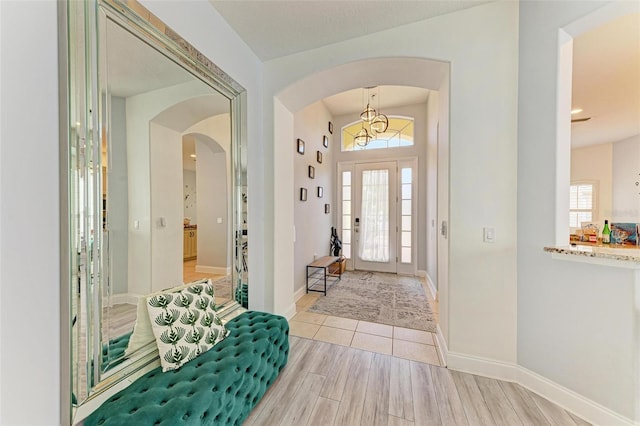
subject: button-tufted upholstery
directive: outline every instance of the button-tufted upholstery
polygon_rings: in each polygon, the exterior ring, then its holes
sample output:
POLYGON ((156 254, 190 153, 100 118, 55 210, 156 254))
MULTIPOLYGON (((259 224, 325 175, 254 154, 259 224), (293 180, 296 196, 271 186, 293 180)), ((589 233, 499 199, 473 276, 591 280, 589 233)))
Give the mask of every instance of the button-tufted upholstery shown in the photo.
POLYGON ((120 363, 124 360, 124 354, 129 342, 130 337, 132 333, 131 332, 110 340, 108 344, 103 344, 102 355, 102 361, 103 371, 107 371, 120 363))
POLYGON ((289 348, 288 339, 289 327, 286 318, 267 313, 248 311, 229 321, 226 326, 230 333, 227 338, 199 357, 183 365, 180 369, 162 373, 159 367, 141 377, 129 386, 111 397, 85 420, 84 426, 103 425, 240 425, 259 401, 287 362, 289 348))

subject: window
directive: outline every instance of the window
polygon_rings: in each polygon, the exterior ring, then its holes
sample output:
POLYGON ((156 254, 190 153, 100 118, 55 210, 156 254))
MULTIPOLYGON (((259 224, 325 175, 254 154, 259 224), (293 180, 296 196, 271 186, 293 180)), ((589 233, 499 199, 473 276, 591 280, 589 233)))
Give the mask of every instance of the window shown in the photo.
POLYGON ((401 263, 412 263, 412 206, 412 168, 406 167, 401 169, 401 204, 400 209, 401 217, 400 232, 401 230, 400 259, 401 263))
POLYGON ((351 171, 342 171, 342 234, 341 232, 342 239, 342 253, 347 259, 351 259, 351 208, 352 204, 351 189, 351 171))
POLYGON ((575 182, 570 185, 569 220, 569 226, 575 228, 580 228, 583 222, 593 222, 595 218, 596 204, 596 187, 594 183, 580 182, 575 182))
POLYGON ((376 133, 374 139, 365 147, 360 146, 354 142, 355 135, 361 130, 363 123, 359 120, 347 125, 342 128, 342 140, 341 151, 355 151, 365 149, 379 149, 410 146, 414 146, 414 122, 413 118, 403 117, 389 117, 389 124, 387 130, 382 133, 376 133))

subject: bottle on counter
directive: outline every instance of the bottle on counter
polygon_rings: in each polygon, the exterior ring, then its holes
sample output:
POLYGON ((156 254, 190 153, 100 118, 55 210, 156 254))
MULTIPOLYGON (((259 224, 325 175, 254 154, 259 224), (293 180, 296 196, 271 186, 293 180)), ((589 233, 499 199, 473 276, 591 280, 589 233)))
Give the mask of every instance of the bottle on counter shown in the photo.
POLYGON ((608 220, 605 220, 604 223, 604 227, 602 233, 602 240, 603 244, 610 244, 610 233, 611 235, 610 229, 608 224, 608 220))

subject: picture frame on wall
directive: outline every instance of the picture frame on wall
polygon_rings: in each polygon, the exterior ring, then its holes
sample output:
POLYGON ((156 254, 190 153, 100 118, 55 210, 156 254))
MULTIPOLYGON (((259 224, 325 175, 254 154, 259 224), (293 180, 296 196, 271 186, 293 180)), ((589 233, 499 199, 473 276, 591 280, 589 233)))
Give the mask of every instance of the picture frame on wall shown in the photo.
POLYGON ((298 138, 297 141, 297 152, 302 155, 304 155, 305 151, 305 142, 301 139, 298 138))
POLYGON ((315 177, 315 168, 313 166, 309 165, 308 168, 308 176, 310 179, 314 179, 315 177))
POLYGON ((321 151, 317 151, 317 162, 321 164, 323 159, 323 156, 321 151))
POLYGON ((300 188, 300 200, 303 201, 307 201, 307 189, 305 188, 300 188))
POLYGON ((329 205, 328 203, 324 205, 324 210, 325 214, 329 214, 330 212, 330 203, 329 205))
POLYGON ((329 146, 329 140, 327 135, 324 135, 323 138, 323 146, 326 148, 330 147, 329 146))
POLYGON ((330 120, 328 123, 328 130, 330 134, 333 134, 333 124, 330 120))
POLYGON ((317 197, 319 198, 323 198, 323 188, 322 186, 318 186, 317 189, 317 197))

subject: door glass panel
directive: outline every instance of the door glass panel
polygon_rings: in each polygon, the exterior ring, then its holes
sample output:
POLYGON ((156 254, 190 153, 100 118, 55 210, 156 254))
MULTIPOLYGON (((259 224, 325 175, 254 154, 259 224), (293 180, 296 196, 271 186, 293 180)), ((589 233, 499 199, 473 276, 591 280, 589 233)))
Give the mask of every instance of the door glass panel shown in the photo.
POLYGON ((401 169, 401 201, 402 205, 401 210, 401 222, 400 226, 401 234, 401 240, 400 263, 411 263, 412 261, 411 255, 412 239, 412 213, 411 209, 412 205, 412 168, 406 167, 401 169))
POLYGON ((411 184, 403 184, 402 187, 402 199, 411 199, 411 184))
POLYGON ((343 209, 342 211, 344 215, 350 215, 351 213, 351 200, 344 200, 343 203, 343 209))
POLYGON ((351 171, 342 171, 342 227, 341 231, 342 243, 342 254, 349 259, 351 258, 351 182, 351 171))
POLYGON ((411 245, 411 232, 402 232, 401 235, 401 245, 404 247, 410 247, 411 245))
POLYGON ((401 183, 403 184, 412 183, 412 170, 409 168, 403 168, 401 172, 401 183))
POLYGON ((403 198, 402 203, 402 215, 411 215, 411 200, 404 200, 403 198))
POLYGON ((389 262, 389 170, 362 170, 362 196, 361 215, 359 257, 364 261, 383 262, 389 262))
POLYGON ((411 263, 411 248, 409 247, 402 247, 401 250, 401 262, 404 263, 411 263))

